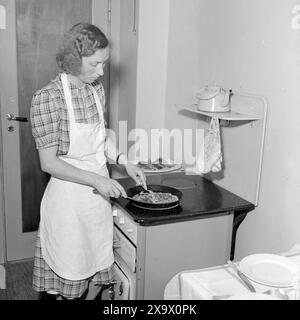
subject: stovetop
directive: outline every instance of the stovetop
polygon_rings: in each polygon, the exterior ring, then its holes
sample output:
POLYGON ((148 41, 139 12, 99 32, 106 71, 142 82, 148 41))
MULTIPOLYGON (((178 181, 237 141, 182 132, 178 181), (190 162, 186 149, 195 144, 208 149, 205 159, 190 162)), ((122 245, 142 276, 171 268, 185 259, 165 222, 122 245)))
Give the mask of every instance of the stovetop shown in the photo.
MULTIPOLYGON (((224 215, 232 212, 241 211, 250 211, 255 208, 254 204, 247 201, 227 190, 198 175, 193 175, 182 172, 177 173, 159 174, 147 175, 147 185, 158 184, 165 185, 179 189, 184 194, 178 207, 166 210, 149 210, 136 207, 124 198, 112 199, 112 200, 127 211, 134 221, 140 225, 147 226, 178 222, 186 221, 195 219, 206 218, 213 216, 224 215)), ((135 182, 130 178, 117 179, 119 183, 127 190, 135 185, 135 182)))

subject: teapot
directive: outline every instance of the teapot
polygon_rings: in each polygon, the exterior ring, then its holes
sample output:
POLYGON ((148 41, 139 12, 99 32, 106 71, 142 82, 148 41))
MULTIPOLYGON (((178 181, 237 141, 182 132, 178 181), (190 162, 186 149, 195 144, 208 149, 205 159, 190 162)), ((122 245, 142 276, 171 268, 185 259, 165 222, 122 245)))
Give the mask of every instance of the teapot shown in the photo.
POLYGON ((221 87, 217 86, 205 86, 198 91, 196 95, 197 101, 198 110, 202 111, 211 112, 228 112, 231 110, 230 103, 230 99, 233 94, 231 88, 230 90, 226 90, 221 87))

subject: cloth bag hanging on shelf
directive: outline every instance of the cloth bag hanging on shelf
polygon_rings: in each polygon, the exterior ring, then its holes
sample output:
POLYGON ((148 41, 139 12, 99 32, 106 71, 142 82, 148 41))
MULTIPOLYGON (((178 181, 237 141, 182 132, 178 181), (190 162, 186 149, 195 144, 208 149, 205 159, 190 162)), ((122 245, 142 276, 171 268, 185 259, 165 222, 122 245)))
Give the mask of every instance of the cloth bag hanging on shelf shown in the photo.
POLYGON ((223 156, 222 158, 221 143, 220 130, 219 119, 216 117, 212 117, 209 127, 204 136, 203 148, 202 149, 197 160, 196 167, 200 174, 205 174, 210 172, 217 172, 221 171, 222 167, 222 162, 223 156))

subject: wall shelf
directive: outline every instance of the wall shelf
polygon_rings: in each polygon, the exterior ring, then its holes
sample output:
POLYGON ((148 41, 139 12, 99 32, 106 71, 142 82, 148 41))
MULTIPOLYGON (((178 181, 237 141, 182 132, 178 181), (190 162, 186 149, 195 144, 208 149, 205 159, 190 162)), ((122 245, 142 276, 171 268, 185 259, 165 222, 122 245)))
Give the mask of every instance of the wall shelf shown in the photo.
POLYGON ((246 114, 234 111, 219 113, 221 112, 207 112, 198 110, 198 108, 196 104, 192 104, 194 105, 181 105, 182 109, 185 110, 202 115, 209 117, 216 117, 221 120, 240 121, 251 121, 260 120, 262 116, 256 115, 246 114))
POLYGON ((186 116, 194 118, 198 123, 198 128, 208 129, 209 123, 209 118, 215 116, 220 120, 227 122, 225 126, 223 122, 221 131, 223 162, 221 172, 215 173, 210 172, 204 177, 226 189, 256 205, 258 205, 262 165, 267 113, 268 106, 267 99, 263 96, 242 92, 237 92, 233 90, 233 95, 231 98, 231 111, 222 113, 201 111, 197 110, 197 104, 193 103, 187 104, 176 104, 176 108, 180 114, 186 116))

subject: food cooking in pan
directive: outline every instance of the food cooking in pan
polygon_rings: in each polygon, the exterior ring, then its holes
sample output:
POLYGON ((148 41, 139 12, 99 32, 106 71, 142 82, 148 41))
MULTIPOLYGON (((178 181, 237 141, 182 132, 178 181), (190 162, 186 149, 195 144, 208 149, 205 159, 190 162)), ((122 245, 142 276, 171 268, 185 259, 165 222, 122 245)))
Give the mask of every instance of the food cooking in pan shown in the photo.
POLYGON ((179 200, 178 197, 170 193, 160 192, 152 192, 150 193, 142 191, 142 192, 133 196, 133 199, 139 201, 149 203, 162 204, 171 203, 175 202, 179 200))

